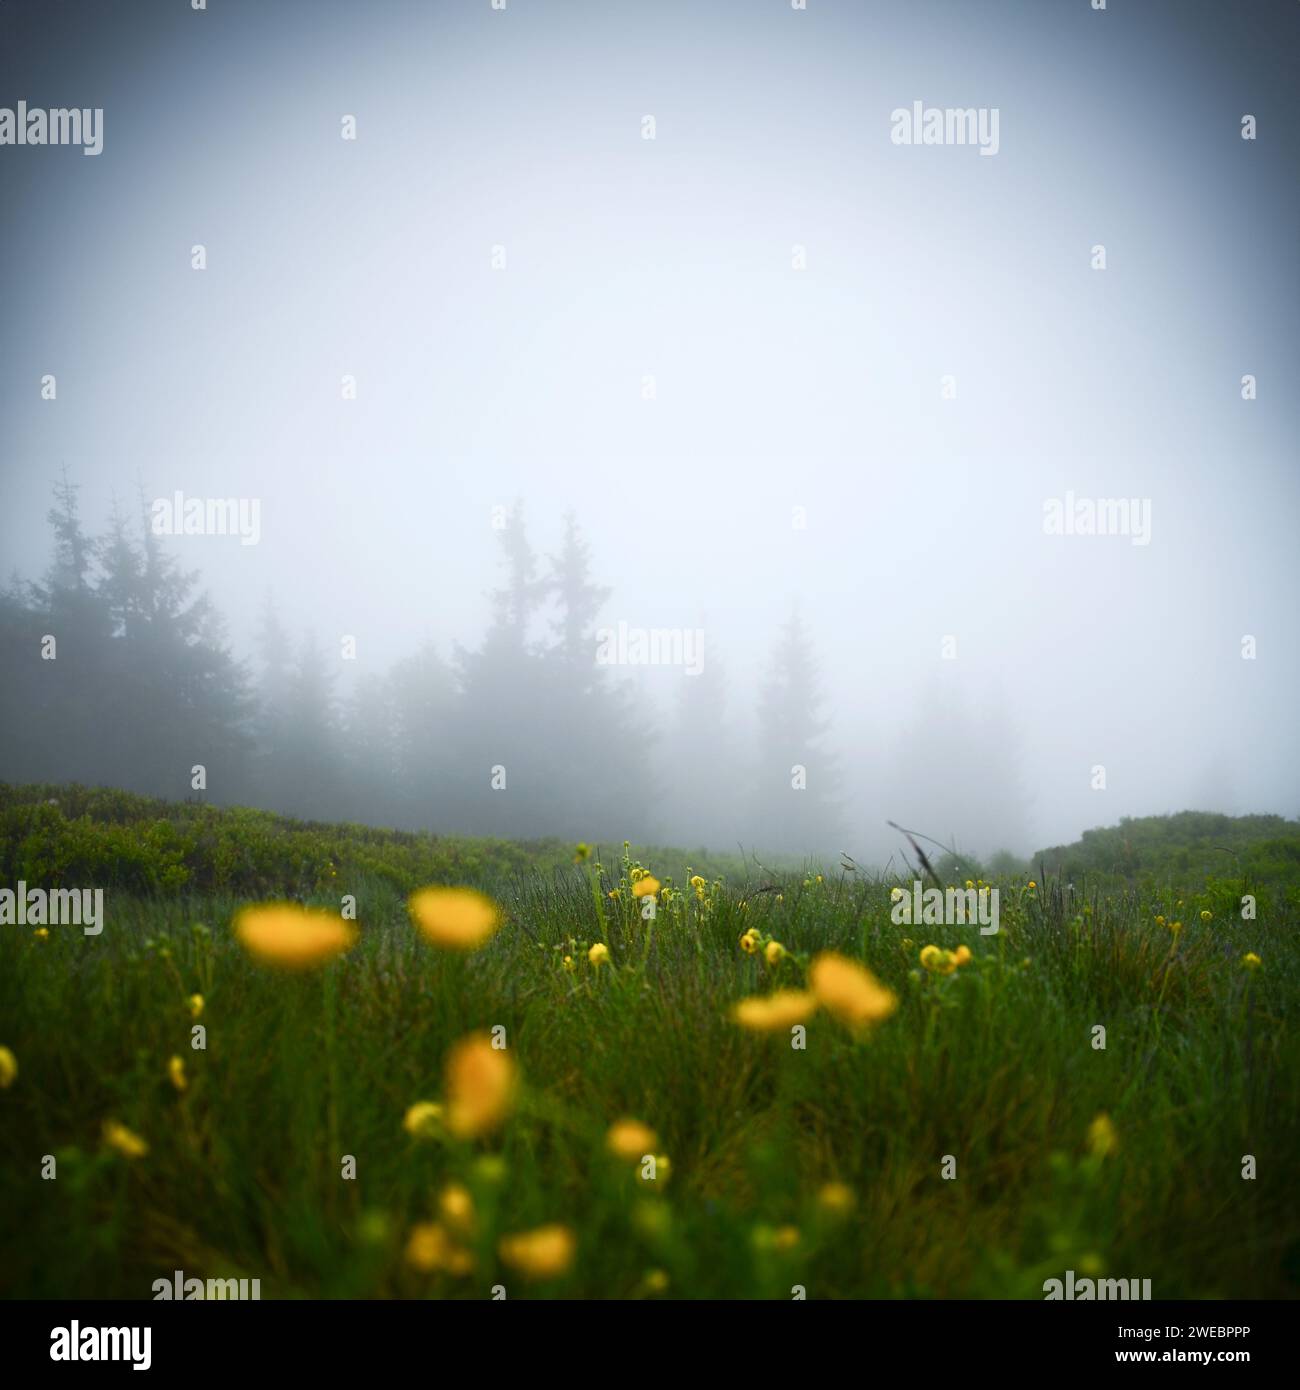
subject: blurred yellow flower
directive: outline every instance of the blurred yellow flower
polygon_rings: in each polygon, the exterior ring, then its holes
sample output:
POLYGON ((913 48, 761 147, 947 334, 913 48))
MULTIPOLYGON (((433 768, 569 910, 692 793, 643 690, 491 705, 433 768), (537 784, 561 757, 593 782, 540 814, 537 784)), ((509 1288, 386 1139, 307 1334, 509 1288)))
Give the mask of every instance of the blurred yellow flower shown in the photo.
POLYGON ((492 899, 474 889, 459 887, 428 887, 411 894, 408 905, 410 915, 425 938, 434 945, 446 949, 469 951, 482 947, 494 934, 501 924, 501 911, 492 899))
POLYGON ((637 1120, 625 1118, 614 1123, 607 1132, 606 1146, 615 1156, 627 1161, 637 1161, 648 1153, 652 1153, 657 1140, 655 1131, 637 1120))
POLYGON ((809 970, 809 983, 819 1003, 845 1023, 856 1028, 878 1023, 895 1012, 898 1002, 892 991, 882 985, 871 972, 857 962, 834 952, 825 952, 815 958, 809 970))
POLYGON ((435 1137, 441 1124, 444 1108, 436 1102, 421 1101, 413 1104, 407 1109, 403 1121, 403 1129, 413 1137, 422 1139, 435 1137))
POLYGON ((545 1279, 557 1277, 565 1273, 572 1265, 576 1251, 576 1240, 572 1230, 560 1224, 550 1224, 525 1232, 503 1237, 499 1243, 498 1250, 503 1263, 530 1279, 545 1279))
POLYGON ((660 891, 661 885, 657 879, 647 874, 636 882, 633 886, 633 895, 638 898, 655 895, 660 891))
POLYGON ((234 926, 236 936, 247 952, 262 964, 290 970, 308 969, 322 965, 350 949, 355 944, 357 933, 354 925, 331 913, 289 902, 273 903, 245 907, 236 916, 234 926))
POLYGON ((45 940, 49 938, 49 930, 45 927, 37 927, 33 933, 34 937, 39 940, 45 940))
POLYGON ((594 966, 599 966, 608 962, 610 958, 608 947, 602 942, 598 942, 592 945, 588 953, 589 962, 594 966))
POLYGON ((970 890, 975 889, 975 884, 973 880, 967 879, 965 882, 965 889, 970 890))
POLYGON ((1200 913, 1200 919, 1202 923, 1209 923, 1212 919, 1212 913, 1207 910, 1202 910, 1200 913))
POLYGON ((188 1083, 185 1071, 185 1064, 183 1058, 178 1055, 173 1055, 168 1061, 168 1074, 171 1084, 179 1092, 186 1091, 188 1083))
POLYGON ((656 1294, 665 1292, 668 1288, 670 1283, 669 1277, 666 1271, 656 1268, 647 1271, 642 1282, 642 1290, 648 1294, 656 1294))
POLYGON ((1255 952, 1248 952, 1242 956, 1242 963, 1248 970, 1256 970, 1260 968, 1262 964, 1261 958, 1255 952))
POLYGON ((429 1273, 442 1267, 447 1257, 450 1247, 446 1231, 438 1223, 424 1222, 413 1227, 408 1238, 405 1253, 406 1262, 420 1272, 429 1273))
POLYGON ((1099 1158, 1109 1157, 1118 1150, 1118 1136, 1114 1126, 1108 1115, 1103 1112, 1098 1114, 1090 1124, 1087 1133, 1087 1146, 1092 1155, 1099 1158))
POLYGON ((576 968, 572 955, 564 954, 562 961, 562 968, 566 971, 573 972, 576 968))
POLYGON ((589 858, 591 853, 591 846, 583 842, 579 842, 575 848, 575 853, 574 862, 579 863, 583 862, 589 858))
POLYGON ((468 1189, 461 1183, 451 1182, 443 1190, 439 1199, 439 1209, 441 1217, 449 1229, 465 1236, 473 1235, 475 1223, 475 1212, 473 1199, 468 1189))
POLYGON ((1169 930, 1176 935, 1183 929, 1183 923, 1180 921, 1175 921, 1169 924, 1169 930))
POLYGON ((193 1020, 197 1020, 202 1015, 205 1005, 205 1001, 202 994, 196 993, 189 997, 188 1002, 189 1011, 193 1020))
POLYGON ((756 996, 741 1000, 732 1007, 732 1019, 743 1028, 760 1032, 782 1031, 806 1021, 816 1011, 818 1000, 814 995, 803 991, 788 989, 778 991, 766 996, 756 996))
POLYGON ((482 1032, 463 1038, 452 1047, 446 1065, 447 1125, 450 1132, 460 1138, 477 1138, 498 1128, 512 1109, 517 1078, 514 1061, 504 1049, 494 1048, 489 1034, 482 1032))
POLYGON ((1155 923, 1160 926, 1166 926, 1166 920, 1163 915, 1155 915, 1155 923))
MULTIPOLYGON (((942 949, 934 945, 928 945, 920 951, 919 960, 923 967, 929 972, 945 975, 951 974, 961 962, 955 952, 942 949)), ((967 952, 967 958, 970 958, 968 948, 963 947, 967 952)))
POLYGON ((1036 890, 1037 886, 1036 881, 1030 879, 1027 885, 1028 889, 1032 890, 1036 890))
POLYGON ((958 947, 954 953, 954 959, 957 966, 963 965, 969 962, 973 957, 972 953, 967 945, 963 944, 958 947))
POLYGON ((0 1089, 6 1089, 12 1085, 18 1074, 18 1065, 14 1054, 11 1049, 6 1046, 0 1046, 0 1089))
POLYGON ((818 1205, 830 1215, 841 1216, 851 1211, 856 1203, 856 1197, 852 1189, 845 1183, 838 1181, 832 1181, 823 1185, 817 1195, 818 1205))
POLYGON ((764 953, 766 962, 770 965, 777 965, 786 954, 785 948, 780 942, 773 940, 767 944, 764 953))
POLYGON ((689 880, 689 886, 696 891, 697 894, 702 895, 706 887, 706 880, 701 876, 697 874, 692 876, 689 880))
POLYGON ((125 1126, 116 1121, 106 1120, 103 1126, 103 1138, 108 1145, 120 1154, 130 1159, 137 1159, 147 1155, 148 1145, 143 1139, 125 1126))
POLYGON ((798 1228, 791 1225, 786 1225, 778 1228, 773 1232, 772 1241, 772 1249, 779 1251, 788 1251, 795 1248, 800 1242, 801 1237, 798 1228))
POLYGON ((758 948, 759 934, 756 928, 749 928, 740 938, 741 949, 748 954, 755 954, 758 948))

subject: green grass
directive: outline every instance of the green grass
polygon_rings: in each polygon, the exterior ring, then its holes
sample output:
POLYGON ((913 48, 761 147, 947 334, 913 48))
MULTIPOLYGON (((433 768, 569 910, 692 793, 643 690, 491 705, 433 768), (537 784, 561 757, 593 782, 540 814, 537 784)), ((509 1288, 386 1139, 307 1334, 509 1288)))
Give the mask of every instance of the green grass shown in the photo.
MULTIPOLYGON (((891 923, 888 884, 851 872, 786 876, 778 895, 763 876, 670 896, 650 930, 629 902, 604 896, 627 872, 621 853, 602 848, 603 881, 565 849, 501 851, 471 841, 420 880, 486 885, 508 913, 494 941, 470 957, 438 952, 416 934, 404 908, 410 883, 375 851, 375 831, 260 823, 268 837, 306 835, 332 847, 333 870, 290 855, 279 883, 271 850, 200 891, 211 846, 246 836, 252 813, 204 810, 207 838, 174 861, 184 878, 109 888, 102 936, 0 925, 0 1040, 18 1059, 18 1078, 0 1094, 0 1287, 7 1295, 148 1297, 157 1277, 259 1277, 263 1297, 487 1297, 496 1283, 515 1296, 618 1298, 642 1295, 650 1270, 667 1274, 666 1297, 864 1297, 1042 1297, 1042 1282, 1067 1270, 1151 1279, 1155 1298, 1294 1297, 1300 1287, 1298 1044, 1286 1021, 1297 1005, 1299 906, 1294 882, 1075 882, 1001 882, 1001 933, 891 923), (808 1023, 806 1049, 739 1030, 727 1016, 735 999, 802 982, 807 960, 828 948, 862 959, 900 998, 897 1013, 861 1039, 823 1012, 808 1023), (444 1055, 458 1037, 501 1025, 522 1080, 515 1111, 497 1135, 478 1143, 411 1139, 401 1125, 409 1104, 442 1097, 444 1055), (337 911, 341 894, 356 895, 362 939, 349 955, 313 974, 285 976, 250 961, 229 930, 249 882, 262 894, 287 891, 337 911), (403 1257, 411 1226, 432 1219, 446 1182, 469 1186, 478 1212, 472 1275, 420 1274, 403 1257), (531 1285, 499 1262, 498 1238, 556 1221, 577 1233, 578 1255, 566 1276, 531 1285), (604 1149, 606 1127, 627 1114, 654 1126, 672 1169, 651 1184, 604 1149), (945 978, 918 969, 918 950, 969 944, 975 959, 945 978), (150 1152, 133 1161, 104 1148, 100 1131, 110 1117, 144 1137, 150 1152), (774 969, 737 945, 748 926, 783 943, 791 957, 774 969), (816 1194, 831 1179, 852 1187, 857 1206, 839 1219, 821 1209, 816 1194), (1095 1157, 1085 1136, 1098 1113, 1112 1117, 1119 1150, 1095 1157), (192 1051, 188 996, 203 994, 206 1050, 192 1051), (180 1095, 166 1077, 169 1057, 183 1056, 191 1084, 180 1095), (585 949, 604 936, 613 966, 593 969, 585 949), (1240 921, 1238 889, 1258 896, 1258 920, 1240 921), (43 1155, 57 1157, 57 1179, 42 1180, 43 1155), (355 1156, 356 1180, 341 1178, 342 1156, 355 1156), (1255 1155, 1257 1178, 1242 1180, 1245 1154, 1255 1155), (1186 923, 1176 939, 1154 915, 1186 923)), ((140 862, 154 818, 85 815, 89 825, 135 837, 140 862)), ((10 835, 1 883, 13 887, 26 840, 10 835)), ((48 799, 9 789, 7 815, 48 799)))

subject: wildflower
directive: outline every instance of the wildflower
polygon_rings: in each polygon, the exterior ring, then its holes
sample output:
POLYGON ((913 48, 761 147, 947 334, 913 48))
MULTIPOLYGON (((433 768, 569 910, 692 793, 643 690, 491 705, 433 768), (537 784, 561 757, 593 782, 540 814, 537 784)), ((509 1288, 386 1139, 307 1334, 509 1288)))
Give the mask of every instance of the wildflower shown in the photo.
POLYGON ((562 961, 562 967, 565 971, 572 972, 576 969, 572 955, 564 954, 562 961))
POLYGON ((188 1008, 192 1019, 196 1020, 202 1015, 205 1005, 203 994, 195 993, 188 998, 188 1008))
POLYGON ((592 847, 584 842, 581 842, 576 845, 575 850, 574 863, 580 863, 586 861, 590 856, 592 847))
POLYGON ((14 1053, 6 1046, 0 1046, 0 1089, 6 1089, 12 1085, 18 1074, 18 1065, 14 1053))
POLYGON ((776 966, 786 954, 785 948, 778 941, 772 940, 767 945, 764 952, 765 960, 769 966, 776 966))
POLYGON ((188 1084, 184 1061, 179 1055, 173 1055, 168 1061, 168 1074, 170 1082, 176 1091, 181 1092, 186 1091, 188 1084))
POLYGON ((446 1063, 447 1125, 451 1133, 460 1138, 477 1138, 499 1127, 512 1109, 517 1078, 514 1061, 504 1050, 493 1047, 490 1037, 485 1031, 464 1037, 453 1046, 446 1063))
POLYGON ((668 1274, 664 1270, 656 1268, 647 1271, 642 1282, 642 1290, 648 1294, 656 1294, 665 1292, 668 1288, 670 1282, 668 1274))
POLYGON ((691 877, 688 882, 690 887, 696 892, 697 896, 703 896, 707 885, 705 879, 698 874, 691 877))
POLYGON ((772 1249, 779 1251, 788 1251, 794 1249, 799 1243, 801 1238, 799 1230, 790 1224, 779 1228, 773 1233, 772 1242, 772 1249))
POLYGON ((967 963, 974 957, 968 946, 961 944, 953 954, 955 963, 958 967, 967 963))
POLYGON ((620 890, 614 889, 609 891, 607 895, 610 900, 617 901, 621 898, 620 890))
POLYGON ((818 1000, 814 995, 801 991, 786 989, 767 996, 756 996, 739 1001, 732 1009, 733 1020, 741 1027, 758 1032, 782 1031, 807 1020, 817 1008, 818 1000))
POLYGON ((443 1265, 449 1249, 447 1234, 441 1225, 427 1222, 418 1224, 411 1229, 405 1252, 406 1262, 422 1273, 432 1272, 443 1265))
POLYGON ((1207 910, 1202 910, 1200 913, 1200 919, 1202 923, 1209 923, 1212 919, 1212 913, 1207 910))
POLYGON ((818 1204, 828 1215, 841 1216, 848 1214, 856 1204, 856 1197, 852 1189, 845 1183, 838 1181, 832 1181, 823 1185, 816 1196, 818 1204))
POLYGON ((656 895, 660 890, 660 882, 652 876, 647 874, 636 882, 633 887, 633 895, 638 898, 656 895))
POLYGON ((1097 1158, 1104 1158, 1113 1154, 1118 1149, 1118 1136, 1114 1126, 1108 1115, 1103 1112, 1098 1114, 1090 1124, 1087 1133, 1087 1143, 1090 1153, 1097 1158))
POLYGON ((133 1160, 147 1155, 148 1147, 146 1141, 125 1126, 116 1121, 106 1120, 103 1126, 103 1139, 109 1146, 123 1156, 133 1160))
POLYGON ((572 1265, 576 1249, 576 1240, 572 1231, 563 1225, 551 1224, 526 1232, 503 1237, 497 1248, 503 1262, 529 1279, 548 1279, 564 1274, 572 1265))
POLYGON ((656 1132, 636 1119, 622 1119, 611 1126, 606 1136, 606 1146, 616 1157, 629 1161, 639 1160, 646 1154, 652 1152, 657 1140, 656 1132))
POLYGON ((961 962, 954 952, 942 949, 934 945, 928 945, 920 951, 919 960, 923 967, 932 973, 947 975, 951 974, 961 962))
POLYGON ((817 884, 821 884, 825 881, 823 875, 819 873, 815 876, 815 880, 817 884))
POLYGON ((1175 921, 1169 924, 1169 929, 1175 936, 1182 931, 1183 925, 1181 921, 1175 921))
POLYGON ((1156 915, 1155 921, 1157 925, 1162 927, 1166 925, 1166 918, 1162 915, 1156 915))
POLYGON ((285 902, 264 904, 245 908, 237 914, 234 925, 235 934, 247 952, 262 964, 292 970, 308 969, 324 964, 350 949, 355 943, 357 932, 352 924, 329 912, 285 902))
POLYGON ((427 887, 412 894, 408 904, 409 913, 426 939, 437 947, 456 950, 475 950, 486 944, 500 926, 502 914, 497 904, 485 895, 468 888, 427 887))
POLYGON ((610 957, 608 947, 602 942, 598 942, 592 945, 588 953, 588 959, 592 965, 598 967, 608 962, 610 957))
POLYGON ((1027 884, 1027 888, 1030 890, 1036 890, 1037 886, 1036 881, 1030 879, 1027 884))
POLYGON ((965 889, 970 890, 974 889, 975 885, 973 881, 969 879, 965 880, 965 889))
POLYGON ((421 1101, 413 1104, 407 1109, 403 1121, 403 1127, 406 1132, 417 1139, 435 1138, 443 1116, 443 1107, 436 1102, 421 1101))
POLYGON ((1242 956, 1242 963, 1244 967, 1251 971, 1258 970, 1262 964, 1261 958, 1255 952, 1248 952, 1242 956))
POLYGON ((895 886, 891 891, 891 902, 899 902, 904 896, 903 890, 899 887, 895 886))
POLYGON ((748 954, 753 954, 758 950, 759 936, 758 930, 754 928, 749 928, 740 938, 740 944, 743 951, 748 954))
POLYGON ((877 1023, 890 1016, 897 1008, 897 997, 877 980, 865 967, 850 959, 833 952, 823 952, 815 958, 809 970, 809 983, 819 1003, 851 1027, 858 1027, 877 1023))
POLYGON ((33 933, 34 937, 39 940, 45 940, 49 938, 49 932, 48 928, 42 926, 35 929, 33 933))
POLYGON ((439 1198, 439 1211, 448 1228, 462 1235, 468 1236, 473 1233, 475 1222, 475 1213, 473 1199, 468 1189, 463 1184, 452 1182, 445 1187, 439 1198))

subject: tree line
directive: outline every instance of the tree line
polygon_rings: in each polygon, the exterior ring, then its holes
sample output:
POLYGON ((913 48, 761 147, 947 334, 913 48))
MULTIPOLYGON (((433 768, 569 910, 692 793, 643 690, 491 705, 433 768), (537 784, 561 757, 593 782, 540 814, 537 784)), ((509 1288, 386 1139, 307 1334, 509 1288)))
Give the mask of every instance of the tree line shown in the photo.
POLYGON ((523 509, 516 504, 497 536, 501 577, 480 642, 441 652, 430 642, 340 694, 341 657, 314 632, 290 632, 273 600, 267 600, 251 661, 235 658, 224 622, 199 583, 153 531, 143 497, 136 517, 116 506, 103 534, 91 536, 82 522, 75 485, 65 475, 53 490, 51 563, 41 580, 14 578, 0 594, 0 780, 74 781, 169 797, 254 805, 309 819, 520 838, 556 835, 575 838, 834 852, 846 817, 826 743, 828 731, 812 639, 796 614, 776 632, 750 735, 740 737, 723 671, 712 653, 699 674, 683 675, 674 707, 655 712, 618 669, 596 663, 598 619, 611 593, 592 577, 590 549, 570 514, 557 553, 543 557, 530 545, 523 509))

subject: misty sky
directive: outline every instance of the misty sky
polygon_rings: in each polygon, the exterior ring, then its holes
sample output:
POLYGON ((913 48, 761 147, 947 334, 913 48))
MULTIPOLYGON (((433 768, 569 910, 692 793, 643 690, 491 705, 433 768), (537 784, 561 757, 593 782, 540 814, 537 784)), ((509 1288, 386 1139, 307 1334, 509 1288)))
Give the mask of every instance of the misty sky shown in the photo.
MULTIPOLYGON (((705 629, 705 660, 724 663, 738 719, 748 719, 774 633, 797 601, 816 639, 848 789, 863 820, 906 814, 940 837, 950 830, 943 801, 879 806, 878 775, 901 728, 948 708, 998 712, 1030 803, 1022 851, 1128 816, 1186 808, 1300 813, 1297 507, 1297 135, 1291 81, 1300 23, 1294 5, 1048 0, 1033 4, 677 3, 340 4, 17 4, 0 9, 0 105, 104 107, 104 150, 0 147, 0 560, 30 578, 48 565, 50 488, 65 463, 96 529, 113 501, 173 494, 261 499, 261 542, 195 536, 166 542, 202 574, 243 653, 268 592, 293 628, 358 636, 357 672, 382 669, 429 637, 444 653, 481 635, 498 570, 491 509, 522 498, 538 550, 555 548, 565 510, 575 509, 611 595, 604 622, 705 629), (1000 149, 892 144, 890 114, 913 104, 998 108, 1000 149), (1151 539, 1044 535, 1044 502, 1077 497, 1150 499, 1151 539), (57 375, 58 401, 41 400, 42 374, 57 375), (1092 765, 1107 766, 1107 791, 1090 790, 1092 765)), ((632 676, 664 703, 687 676, 660 671, 632 676)))

